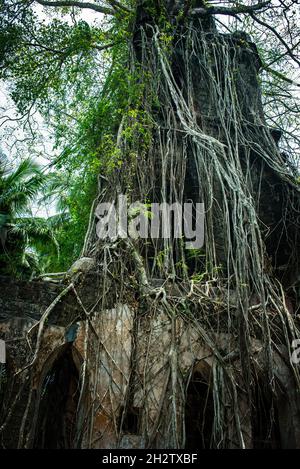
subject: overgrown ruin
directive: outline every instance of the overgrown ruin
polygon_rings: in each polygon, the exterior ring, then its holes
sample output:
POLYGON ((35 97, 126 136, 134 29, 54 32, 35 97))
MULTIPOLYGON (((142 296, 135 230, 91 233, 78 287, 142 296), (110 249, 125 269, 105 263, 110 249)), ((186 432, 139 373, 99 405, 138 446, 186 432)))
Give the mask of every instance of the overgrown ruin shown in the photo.
POLYGON ((122 167, 99 179, 99 196, 94 205, 82 257, 92 259, 87 268, 80 268, 60 282, 36 280, 27 283, 1 277, 0 314, 0 331, 7 348, 7 363, 1 367, 1 396, 0 443, 5 448, 300 448, 299 367, 291 363, 292 341, 300 337, 298 327, 300 285, 299 253, 300 193, 288 164, 279 150, 279 132, 267 127, 264 118, 258 78, 260 60, 256 47, 245 33, 220 34, 211 16, 198 12, 183 18, 175 13, 179 2, 170 1, 166 7, 171 23, 176 22, 176 34, 170 47, 159 20, 159 11, 139 5, 128 61, 137 85, 142 87, 139 116, 125 116, 116 135, 116 146, 123 156, 122 167), (128 194, 131 200, 180 203, 190 200, 205 203, 205 247, 191 255, 180 239, 132 240, 118 239, 110 242, 97 239, 94 211, 97 202, 115 200, 118 194, 128 194))

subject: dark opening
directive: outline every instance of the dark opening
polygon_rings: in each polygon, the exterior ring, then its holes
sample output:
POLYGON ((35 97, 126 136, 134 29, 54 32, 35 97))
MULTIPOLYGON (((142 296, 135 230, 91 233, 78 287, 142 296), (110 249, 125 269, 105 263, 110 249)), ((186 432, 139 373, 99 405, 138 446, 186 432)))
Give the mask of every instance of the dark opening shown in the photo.
POLYGON ((124 412, 124 407, 122 407, 120 411, 120 421, 119 426, 120 430, 124 433, 134 434, 138 434, 139 428, 140 413, 140 409, 137 407, 131 407, 127 409, 128 410, 124 412))
POLYGON ((278 410, 275 399, 273 399, 271 394, 265 389, 261 383, 257 383, 253 391, 252 418, 252 429, 253 447, 259 449, 281 449, 281 441, 278 414, 278 410))
POLYGON ((213 447, 212 437, 212 433, 214 414, 213 397, 210 387, 208 383, 199 372, 195 372, 190 382, 187 393, 185 412, 186 443, 185 448, 189 450, 200 449, 207 449, 213 447))
POLYGON ((54 363, 52 368, 46 376, 42 388, 35 446, 36 448, 55 449, 68 449, 74 447, 74 441, 76 430, 76 415, 79 396, 79 377, 77 369, 73 360, 71 348, 69 346, 58 359, 54 363))

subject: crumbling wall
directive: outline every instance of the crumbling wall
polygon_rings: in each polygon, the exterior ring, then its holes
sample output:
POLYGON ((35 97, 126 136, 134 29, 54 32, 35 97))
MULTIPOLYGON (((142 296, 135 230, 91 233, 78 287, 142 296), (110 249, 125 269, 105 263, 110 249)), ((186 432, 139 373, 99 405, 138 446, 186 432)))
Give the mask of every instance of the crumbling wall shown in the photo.
MULTIPOLYGON (((7 341, 7 381, 2 404, 0 429, 2 446, 10 447, 30 447, 34 447, 38 432, 39 412, 42 394, 46 392, 45 379, 57 359, 63 354, 66 347, 70 346, 80 379, 80 393, 76 424, 78 432, 74 446, 85 448, 137 448, 141 447, 164 448, 174 447, 174 441, 178 441, 176 447, 183 448, 187 443, 185 439, 185 407, 188 385, 195 373, 200 373, 211 392, 216 406, 217 400, 215 382, 218 371, 218 364, 214 352, 204 341, 200 331, 194 324, 183 317, 171 318, 158 309, 148 315, 128 305, 118 304, 111 310, 96 309, 91 317, 80 318, 71 329, 69 324, 59 325, 53 323, 56 314, 55 310, 45 329, 37 361, 30 367, 32 356, 30 352, 31 335, 38 318, 6 317, 0 324, 0 337, 7 341), (174 428, 171 416, 175 409, 178 424, 174 428)), ((239 358, 235 348, 235 339, 226 333, 216 333, 216 343, 223 356, 228 358, 228 371, 241 383, 236 403, 232 402, 229 392, 224 388, 222 399, 227 400, 227 413, 224 417, 228 425, 227 448, 242 447, 236 429, 236 422, 238 418, 244 447, 252 448, 251 410, 243 390, 239 358)), ((286 398, 280 400, 279 412, 283 447, 300 447, 299 403, 291 372, 280 356, 273 356, 279 385, 286 398)), ((253 358, 259 363, 264 374, 265 362, 261 345, 257 341, 252 344, 253 358)), ((33 289, 41 294, 46 286, 40 282, 27 283, 27 289, 33 289)), ((10 301, 18 301, 19 291, 16 287, 14 296, 10 293, 10 301)), ((24 300, 24 310, 28 316, 28 305, 24 300)), ((52 291, 62 289, 56 285, 51 287, 52 291)), ((9 300, 2 295, 2 302, 9 300)), ((73 309, 79 308, 74 301, 73 309)), ((282 350, 282 355, 286 357, 286 351, 282 350)), ((84 293, 78 289, 79 296, 84 293)), ((57 309, 64 309, 62 304, 57 309)))

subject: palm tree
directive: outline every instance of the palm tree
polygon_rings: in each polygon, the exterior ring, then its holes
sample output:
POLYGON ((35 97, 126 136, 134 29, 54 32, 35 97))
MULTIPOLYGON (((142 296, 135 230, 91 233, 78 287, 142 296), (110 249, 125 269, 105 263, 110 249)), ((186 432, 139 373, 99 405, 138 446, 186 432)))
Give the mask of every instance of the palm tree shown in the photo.
POLYGON ((3 273, 14 274, 20 276, 27 276, 39 271, 38 262, 38 246, 42 243, 49 243, 53 244, 58 248, 54 233, 54 227, 50 220, 44 218, 32 216, 31 209, 31 205, 38 195, 46 183, 47 175, 42 172, 40 167, 30 159, 25 159, 13 170, 0 162, 0 271, 3 273))

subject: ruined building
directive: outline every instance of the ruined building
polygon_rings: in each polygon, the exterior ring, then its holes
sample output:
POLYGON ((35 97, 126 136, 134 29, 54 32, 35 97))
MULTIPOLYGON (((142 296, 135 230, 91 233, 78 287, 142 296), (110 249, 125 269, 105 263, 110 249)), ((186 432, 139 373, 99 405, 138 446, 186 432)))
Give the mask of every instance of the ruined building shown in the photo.
POLYGON ((1 368, 0 445, 6 448, 300 448, 299 370, 291 361, 292 341, 298 337, 300 193, 287 162, 281 155, 278 145, 280 131, 268 128, 264 119, 258 76, 261 64, 256 47, 245 33, 220 34, 211 19, 194 14, 181 24, 179 19, 173 47, 169 50, 153 16, 141 7, 137 15, 130 59, 140 71, 139 80, 148 80, 144 93, 152 115, 151 144, 146 146, 139 136, 134 143, 118 136, 118 144, 125 160, 124 167, 104 180, 101 192, 107 202, 130 189, 132 200, 205 202, 205 246, 192 255, 176 240, 157 240, 151 244, 128 240, 101 242, 96 235, 96 220, 92 217, 81 260, 61 282, 37 280, 29 282, 0 278, 0 337, 6 341, 7 361, 1 368), (136 161, 127 160, 128 148, 137 152, 136 161))

